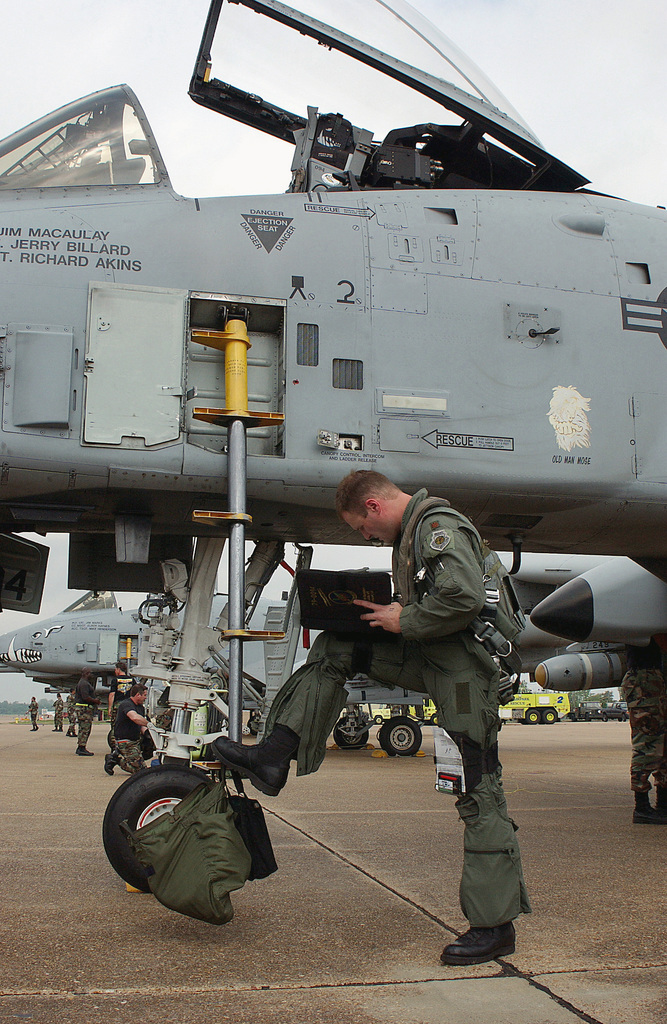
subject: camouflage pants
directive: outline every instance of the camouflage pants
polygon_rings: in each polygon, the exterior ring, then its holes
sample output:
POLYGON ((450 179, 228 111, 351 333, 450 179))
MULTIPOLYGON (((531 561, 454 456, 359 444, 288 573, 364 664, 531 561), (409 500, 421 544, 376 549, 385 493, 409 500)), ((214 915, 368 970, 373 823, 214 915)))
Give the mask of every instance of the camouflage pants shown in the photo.
POLYGON ((122 770, 132 774, 142 770, 145 766, 141 748, 141 740, 116 740, 115 745, 119 766, 122 770))
POLYGON ((664 676, 658 668, 630 670, 626 673, 620 688, 621 693, 628 705, 632 740, 631 777, 631 789, 636 792, 648 792, 651 787, 649 776, 653 775, 655 785, 667 788, 667 693, 664 676))
POLYGON ((62 732, 63 722, 63 712, 55 712, 55 729, 62 732))
POLYGON ((95 713, 94 707, 89 705, 76 705, 76 711, 78 726, 78 747, 85 747, 89 738, 95 713))
POLYGON ((72 709, 67 711, 68 725, 68 730, 67 735, 77 736, 76 735, 75 727, 77 723, 76 710, 72 709))

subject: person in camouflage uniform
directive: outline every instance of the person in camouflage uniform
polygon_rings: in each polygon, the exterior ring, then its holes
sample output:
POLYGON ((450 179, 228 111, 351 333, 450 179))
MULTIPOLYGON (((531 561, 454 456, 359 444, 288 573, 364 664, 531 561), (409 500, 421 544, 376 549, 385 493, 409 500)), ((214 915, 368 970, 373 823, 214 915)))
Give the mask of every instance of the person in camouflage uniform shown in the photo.
POLYGON ((75 696, 74 691, 70 691, 67 698, 66 705, 66 710, 68 721, 68 728, 66 736, 76 738, 76 723, 75 696))
POLYGON ((108 699, 108 703, 110 726, 110 730, 113 738, 116 717, 119 703, 128 698, 131 689, 135 682, 132 676, 128 674, 127 663, 123 661, 116 662, 114 670, 114 677, 110 684, 108 699))
MULTIPOLYGON (((459 903, 470 929, 442 951, 441 962, 454 965, 483 963, 515 951, 514 918, 532 911, 523 878, 516 828, 507 812, 498 757, 498 667, 469 627, 486 603, 482 564, 481 540, 474 526, 443 499, 429 499, 424 488, 411 497, 381 474, 362 470, 348 475, 337 488, 336 509, 341 518, 367 540, 393 545, 393 580, 398 595, 388 606, 356 601, 366 609, 361 616, 378 632, 363 670, 372 680, 427 693, 436 704, 439 724, 446 728, 461 752, 466 788, 455 804, 464 825, 464 857, 459 903), (422 566, 418 573, 414 560, 418 549, 422 566)), ((212 744, 224 765, 245 771, 253 784, 268 795, 276 795, 286 782, 291 758, 296 759, 298 776, 316 771, 325 756, 327 738, 347 700, 345 682, 360 670, 356 643, 322 631, 309 653, 307 661, 286 681, 271 705, 263 740, 253 748, 221 737, 212 744)))
POLYGON ((29 706, 29 712, 31 720, 31 731, 38 731, 37 719, 39 711, 39 706, 34 695, 31 699, 29 706))
POLYGON ((57 697, 54 703, 54 727, 53 731, 62 732, 63 730, 63 715, 64 703, 60 693, 57 693, 57 697))
POLYGON ((145 768, 141 742, 142 735, 146 729, 149 720, 140 713, 147 695, 147 686, 141 682, 131 686, 129 698, 120 702, 117 710, 115 734, 115 750, 105 757, 104 767, 107 774, 113 775, 114 766, 118 764, 123 771, 132 774, 145 768))
POLYGON ((91 682, 92 670, 84 668, 75 691, 75 704, 78 726, 77 748, 76 753, 81 756, 93 756, 94 752, 88 751, 86 745, 90 735, 93 721, 101 700, 95 696, 95 685, 91 682))
POLYGON ((653 639, 647 647, 627 646, 627 659, 628 667, 620 688, 621 695, 627 701, 631 732, 632 751, 630 771, 631 787, 635 797, 633 823, 646 823, 667 824, 667 693, 660 646, 653 639), (651 775, 656 789, 656 807, 650 805, 651 775))

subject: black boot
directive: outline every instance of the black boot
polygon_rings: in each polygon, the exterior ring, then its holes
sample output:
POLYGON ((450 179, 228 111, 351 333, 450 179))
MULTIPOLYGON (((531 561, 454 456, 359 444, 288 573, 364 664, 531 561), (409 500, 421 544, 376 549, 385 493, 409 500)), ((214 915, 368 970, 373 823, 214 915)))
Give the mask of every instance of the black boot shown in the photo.
POLYGON ((88 751, 86 747, 78 746, 77 745, 76 754, 82 756, 94 756, 94 752, 88 751))
POLYGON ((484 963, 509 954, 513 953, 515 949, 515 931, 512 922, 508 922, 501 925, 489 928, 473 927, 444 949, 440 959, 443 964, 452 965, 468 965, 484 963))
POLYGON ((114 767, 119 764, 119 760, 117 750, 105 755, 104 762, 104 771, 111 776, 114 774, 114 767))
POLYGON ((633 813, 633 823, 644 823, 667 824, 667 809, 654 809, 650 804, 648 792, 639 792, 635 791, 635 809, 633 813))
POLYGON ((291 757, 297 751, 300 740, 299 736, 286 726, 278 725, 266 739, 253 746, 235 742, 226 737, 219 738, 211 744, 224 765, 242 772, 249 778, 252 784, 264 794, 275 797, 283 787, 287 779, 291 757))

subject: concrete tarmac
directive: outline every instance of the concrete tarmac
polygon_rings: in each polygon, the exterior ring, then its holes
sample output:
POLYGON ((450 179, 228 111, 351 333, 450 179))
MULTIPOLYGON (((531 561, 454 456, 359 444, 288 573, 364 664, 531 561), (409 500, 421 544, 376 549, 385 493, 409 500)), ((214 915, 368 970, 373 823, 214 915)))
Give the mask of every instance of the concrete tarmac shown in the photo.
POLYGON ((89 745, 96 757, 76 758, 74 741, 45 722, 36 733, 26 725, 0 724, 2 912, 0 927, 0 1021, 26 1020, 43 1024, 105 1024, 122 1021, 257 1024, 531 1024, 663 1024, 667 1018, 667 934, 665 912, 666 826, 632 825, 627 723, 562 723, 552 726, 507 725, 501 732, 501 755, 510 812, 519 825, 524 867, 534 913, 517 921, 517 952, 499 962, 464 968, 443 967, 438 960, 442 947, 467 928, 457 901, 463 834, 452 798, 435 793, 431 729, 424 729, 423 757, 375 757, 372 751, 330 751, 317 775, 291 779, 278 798, 262 797, 280 871, 233 894, 234 920, 220 928, 172 913, 147 894, 130 893, 106 860, 100 838, 104 806, 126 775, 105 776, 106 728, 95 724, 89 745))

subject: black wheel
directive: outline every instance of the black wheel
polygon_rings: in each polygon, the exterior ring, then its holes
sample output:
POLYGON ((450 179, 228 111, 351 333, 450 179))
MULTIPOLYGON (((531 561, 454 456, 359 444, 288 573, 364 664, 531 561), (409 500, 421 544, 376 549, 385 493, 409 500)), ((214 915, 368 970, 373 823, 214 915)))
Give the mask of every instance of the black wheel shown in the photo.
POLYGON ((107 734, 107 743, 110 749, 113 750, 115 745, 114 741, 113 730, 110 728, 107 734))
POLYGON ((529 724, 537 724, 540 722, 541 718, 540 712, 536 709, 530 709, 525 713, 524 720, 529 724))
POLYGON ((609 719, 607 714, 603 713, 601 717, 602 719, 602 721, 607 722, 609 719))
POLYGON ((385 720, 385 719, 382 715, 378 714, 376 714, 373 719, 373 720, 376 725, 380 725, 384 724, 385 720))
POLYGON ((430 717, 428 720, 428 723, 434 726, 438 726, 438 716, 437 712, 434 712, 430 717))
POLYGON ((558 720, 558 716, 556 711, 552 710, 546 710, 542 712, 542 719, 545 724, 554 724, 558 720))
POLYGON ((200 769, 168 765, 161 765, 131 775, 116 791, 107 805, 102 828, 104 849, 112 866, 122 879, 135 888, 144 891, 149 891, 144 869, 135 858, 118 824, 126 819, 131 830, 138 828, 171 809, 203 782, 213 785, 208 776, 200 769))
POLYGON ((590 713, 585 713, 584 717, 584 721, 589 722, 591 721, 591 717, 590 713))
POLYGON ((333 730, 333 738, 338 747, 342 749, 358 749, 365 748, 368 742, 369 736, 369 731, 367 728, 358 738, 353 738, 349 735, 337 724, 333 730))
POLYGON ((384 723, 378 732, 378 739, 382 748, 390 756, 412 756, 419 750, 422 740, 421 726, 407 716, 394 716, 384 723))

